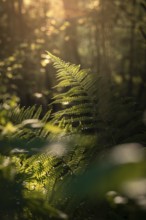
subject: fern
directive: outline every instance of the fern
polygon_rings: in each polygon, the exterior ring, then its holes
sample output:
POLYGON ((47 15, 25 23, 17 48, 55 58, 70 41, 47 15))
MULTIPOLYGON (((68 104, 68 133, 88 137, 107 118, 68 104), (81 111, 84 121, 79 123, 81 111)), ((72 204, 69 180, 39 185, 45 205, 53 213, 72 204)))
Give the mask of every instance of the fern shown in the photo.
MULTIPOLYGON (((81 173, 86 175, 91 164, 95 164, 99 156, 103 157, 106 150, 117 144, 136 141, 140 143, 146 144, 145 131, 141 118, 141 112, 135 108, 132 100, 126 101, 114 92, 111 102, 110 115, 109 119, 105 121, 101 118, 98 110, 99 104, 98 89, 100 85, 98 78, 86 70, 81 70, 79 66, 66 63, 52 54, 47 53, 53 62, 54 66, 57 70, 57 77, 58 83, 55 89, 59 88, 61 92, 54 97, 52 104, 58 104, 62 106, 55 112, 51 114, 50 109, 42 118, 42 107, 37 108, 34 106, 26 108, 18 106, 8 113, 8 120, 18 129, 10 135, 0 135, 0 142, 3 149, 7 148, 7 153, 13 160, 16 165, 19 174, 18 178, 24 186, 26 195, 29 197, 33 190, 38 192, 43 191, 46 200, 55 207, 66 209, 73 213, 79 204, 73 203, 72 194, 68 190, 72 184, 76 184, 77 177, 81 173), (25 151, 19 151, 18 156, 14 150, 11 156, 12 148, 24 149, 25 151), (62 132, 58 132, 60 129, 55 132, 56 125, 60 127, 62 132), (93 135, 91 132, 96 131, 93 135)), ((2 150, 0 151, 4 154, 2 150)))
POLYGON ((58 122, 62 119, 64 119, 64 127, 68 124, 72 124, 73 127, 77 127, 82 124, 82 128, 83 130, 85 126, 86 127, 88 128, 88 124, 92 127, 93 123, 95 126, 95 124, 97 117, 97 93, 96 82, 95 77, 93 81, 93 76, 86 70, 81 70, 80 67, 69 63, 66 63, 57 57, 49 53, 48 54, 49 56, 53 62, 54 66, 57 70, 57 77, 58 83, 55 87, 63 90, 63 92, 59 94, 54 97, 54 102, 51 104, 66 104, 65 106, 66 108, 59 111, 53 114, 54 122, 58 124, 58 122), (88 123, 85 123, 86 118, 87 114, 89 116, 90 114, 90 117, 88 117, 88 123), (76 123, 72 123, 76 121, 76 123))
MULTIPOLYGON (((96 75, 92 74, 87 70, 81 70, 80 67, 69 63, 66 63, 57 57, 49 53, 48 54, 49 58, 51 58, 52 62, 57 71, 57 77, 58 83, 55 88, 59 89, 60 93, 55 96, 52 104, 59 104, 63 107, 53 114, 53 118, 52 122, 56 124, 70 132, 74 132, 77 131, 83 133, 92 133, 96 131, 96 134, 98 138, 96 145, 102 146, 103 149, 111 147, 117 144, 124 143, 137 140, 138 142, 143 144, 146 143, 145 132, 145 128, 142 122, 142 112, 137 110, 135 112, 135 101, 131 98, 126 98, 121 97, 117 90, 115 91, 114 85, 110 92, 112 96, 110 102, 110 108, 102 110, 104 115, 108 113, 108 120, 104 121, 102 115, 100 104, 101 100, 105 103, 104 96, 99 98, 99 89, 102 85, 101 80, 101 76, 96 75)), ((96 155, 96 146, 93 152, 93 156, 96 155)), ((105 90, 107 88, 102 88, 105 90)))

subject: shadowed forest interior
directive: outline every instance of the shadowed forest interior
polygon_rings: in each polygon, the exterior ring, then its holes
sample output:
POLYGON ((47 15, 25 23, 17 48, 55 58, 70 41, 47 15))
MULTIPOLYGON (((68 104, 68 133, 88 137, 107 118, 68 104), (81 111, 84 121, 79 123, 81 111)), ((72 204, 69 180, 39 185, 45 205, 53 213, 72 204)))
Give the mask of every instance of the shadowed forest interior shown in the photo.
POLYGON ((0 220, 42 220, 49 219, 94 220, 141 220, 146 219, 146 109, 146 0, 13 0, 0 0, 0 220))

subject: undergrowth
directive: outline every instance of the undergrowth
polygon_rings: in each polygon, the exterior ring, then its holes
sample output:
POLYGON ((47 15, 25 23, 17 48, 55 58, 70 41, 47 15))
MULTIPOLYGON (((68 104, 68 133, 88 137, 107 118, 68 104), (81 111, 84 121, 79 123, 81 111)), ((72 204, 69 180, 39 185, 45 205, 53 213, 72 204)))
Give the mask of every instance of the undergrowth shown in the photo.
MULTIPOLYGON (((146 143, 146 134, 145 127, 142 121, 143 112, 139 109, 133 98, 129 97, 122 97, 118 91, 112 85, 109 99, 108 108, 103 110, 107 117, 102 117, 102 113, 100 105, 101 98, 99 92, 100 83, 102 79, 97 75, 92 73, 88 70, 82 70, 79 66, 64 62, 59 58, 49 53, 47 58, 52 60, 54 66, 57 71, 56 77, 59 83, 54 87, 60 92, 54 96, 52 102, 48 107, 48 111, 42 117, 42 107, 33 106, 28 108, 17 106, 6 106, 1 102, 0 111, 0 128, 1 132, 0 137, 0 192, 1 196, 0 215, 0 219, 5 220, 10 219, 14 220, 21 219, 74 219, 78 220, 85 219, 100 219, 104 220, 117 219, 137 219, 137 215, 144 219, 145 217, 145 207, 140 200, 138 192, 135 197, 128 194, 122 187, 129 181, 141 181, 142 177, 145 181, 145 153, 143 149, 146 143), (52 111, 54 105, 59 105, 59 110, 55 112, 52 111), (113 150, 116 145, 120 145, 119 150, 113 150), (121 198, 120 203, 116 202, 116 198, 121 198), (131 157, 126 157, 125 152, 131 155, 131 157), (115 152, 118 159, 114 161, 115 152)), ((145 200, 145 191, 142 194, 145 200)), ((103 101, 107 97, 102 96, 103 101)))

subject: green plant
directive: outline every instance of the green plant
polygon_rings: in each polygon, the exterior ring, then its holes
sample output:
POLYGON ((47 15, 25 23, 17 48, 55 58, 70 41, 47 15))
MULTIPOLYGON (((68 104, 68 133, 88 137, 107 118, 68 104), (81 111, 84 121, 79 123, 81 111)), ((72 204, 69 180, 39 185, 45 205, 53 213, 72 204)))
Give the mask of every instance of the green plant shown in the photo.
MULTIPOLYGON (((12 211, 14 220, 19 218, 24 219, 41 219, 66 218, 68 217, 57 209, 59 209, 68 214, 71 219, 124 219, 123 215, 115 208, 110 208, 109 204, 116 206, 115 198, 123 192, 121 188, 126 181, 145 178, 145 159, 143 156, 138 160, 134 161, 134 159, 139 157, 132 156, 133 161, 128 160, 124 160, 124 154, 121 150, 121 158, 123 158, 123 165, 114 161, 108 154, 115 145, 126 143, 137 142, 144 145, 146 140, 145 129, 141 119, 142 112, 138 110, 132 98, 121 98, 120 93, 113 88, 111 92, 112 96, 107 120, 103 120, 99 111, 99 99, 98 88, 100 85, 100 80, 98 76, 92 74, 85 70, 80 70, 80 67, 65 62, 49 53, 48 54, 57 70, 58 85, 55 88, 59 89, 59 93, 54 98, 52 105, 60 104, 60 109, 56 112, 49 111, 42 117, 42 108, 33 106, 28 108, 17 106, 10 106, 7 110, 3 104, 0 110, 2 117, 0 127, 1 131, 0 138, 2 164, 7 156, 11 162, 1 166, 1 182, 8 186, 8 193, 13 194, 13 187, 18 188, 18 194, 10 196, 13 201, 20 200, 22 205, 18 206, 19 210, 14 206, 12 211), (115 190, 114 197, 108 196, 109 203, 104 200, 106 192, 115 190), (17 171, 13 175, 11 180, 8 180, 12 169, 17 171), (99 214, 95 208, 101 204, 99 214), (131 174, 133 169, 137 170, 135 175, 131 174), (10 172, 5 173, 5 166, 10 172), (110 218, 108 213, 112 213, 110 218), (41 208, 39 204, 43 204, 41 208)), ((130 147, 130 155, 141 155, 141 151, 130 147)), ((130 212, 129 203, 127 204, 122 204, 122 209, 126 207, 126 211, 122 211, 128 216, 130 212)), ((8 214, 1 212, 1 219, 5 219, 9 218, 11 212, 8 214)), ((6 208, 12 205, 6 200, 4 204, 6 208)), ((136 213, 140 211, 140 206, 136 204, 136 213)), ((118 151, 112 154, 118 157, 118 151)), ((130 196, 126 194, 126 199, 130 196)))

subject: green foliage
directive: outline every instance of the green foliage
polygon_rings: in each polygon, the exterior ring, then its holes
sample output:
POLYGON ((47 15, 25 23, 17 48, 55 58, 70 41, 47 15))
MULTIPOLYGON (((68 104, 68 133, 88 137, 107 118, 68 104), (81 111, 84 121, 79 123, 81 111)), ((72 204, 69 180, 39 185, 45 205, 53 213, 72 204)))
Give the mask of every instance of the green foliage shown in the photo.
POLYGON ((42 220, 48 219, 103 220, 129 220, 146 219, 145 158, 146 132, 144 122, 146 79, 145 75, 146 63, 145 55, 146 51, 145 41, 146 37, 145 23, 146 19, 146 0, 94 0, 90 1, 86 0, 36 0, 0 0, 0 14, 1 18, 0 29, 0 145, 0 219, 5 220, 31 219, 42 220), (63 60, 51 54, 41 55, 46 48, 50 51, 63 59, 63 60), (91 68, 91 72, 71 63, 80 64, 84 68, 91 68), (56 80, 53 74, 57 69, 56 80), (54 101, 50 104, 52 96, 54 101), (68 63, 62 61, 68 59, 68 63), (55 68, 51 66, 52 61, 55 68), (50 89, 54 86, 54 90, 50 89))
POLYGON ((18 168, 16 169, 15 163, 17 162, 12 162, 10 157, 2 157, 1 155, 0 162, 0 186, 1 200, 0 213, 0 217, 2 220, 9 219, 15 220, 16 219, 44 219, 48 218, 55 219, 65 219, 67 218, 65 214, 64 214, 58 210, 50 206, 45 200, 43 194, 36 191, 31 193, 26 193, 26 187, 23 182, 24 178, 24 173, 22 178, 21 176, 21 172, 18 173, 18 168))
POLYGON ((3 103, 0 110, 1 117, 0 124, 1 133, 0 136, 1 170, 0 175, 1 183, 0 194, 3 194, 3 189, 6 184, 8 197, 2 200, 1 215, 1 219, 21 219, 68 219, 95 219, 99 218, 104 219, 124 219, 124 214, 129 220, 131 215, 135 219, 140 215, 141 219, 145 219, 145 164, 145 150, 139 144, 129 144, 135 142, 145 145, 145 128, 142 122, 142 113, 138 110, 132 98, 121 98, 119 94, 112 90, 113 94, 111 101, 111 107, 108 111, 109 117, 105 122, 98 111, 99 103, 98 88, 100 85, 100 80, 86 70, 80 70, 79 66, 66 63, 57 57, 49 53, 49 56, 53 62, 57 72, 58 83, 55 88, 60 89, 60 93, 54 97, 52 105, 59 104, 64 105, 55 113, 48 110, 43 116, 41 107, 32 106, 27 108, 9 104, 3 103), (137 191, 129 190, 129 187, 137 186, 137 191), (120 145, 113 149, 113 146, 125 143, 127 145, 120 145), (131 206, 135 207, 135 211, 131 211, 131 206), (8 209, 8 213, 4 212, 8 209))
POLYGON ((54 100, 53 104, 60 104, 65 107, 61 110, 54 113, 53 117, 55 122, 60 122, 60 125, 66 126, 68 129, 68 125, 72 125, 70 127, 71 130, 75 125, 76 127, 80 126, 80 129, 96 128, 97 114, 97 96, 96 77, 93 75, 88 72, 90 71, 85 70, 81 70, 79 66, 68 63, 66 63, 57 57, 53 56, 52 54, 48 53, 49 56, 53 62, 54 66, 57 70, 57 78, 58 82, 57 86, 54 87, 58 89, 59 89, 60 93, 52 98, 56 99, 54 100))
MULTIPOLYGON (((113 85, 113 87, 110 92, 111 92, 110 105, 108 109, 103 109, 103 114, 105 113, 109 115, 108 120, 103 120, 102 116, 102 112, 99 111, 100 106, 99 97, 99 88, 102 84, 100 83, 102 78, 98 76, 91 73, 87 70, 80 70, 80 67, 72 64, 66 63, 57 57, 49 53, 48 54, 49 56, 54 64, 54 66, 57 70, 57 75, 58 83, 56 87, 58 89, 59 87, 59 94, 54 97, 55 101, 51 104, 55 104, 57 103, 61 104, 61 109, 53 114, 53 122, 57 123, 61 127, 65 128, 69 131, 73 131, 77 130, 82 133, 89 132, 96 133, 99 139, 102 139, 102 142, 97 144, 104 145, 103 140, 104 138, 108 144, 108 148, 113 145, 123 143, 136 141, 137 142, 144 144, 146 140, 145 137, 145 129, 144 125, 142 121, 142 111, 137 108, 137 105, 133 98, 123 98, 113 85)), ((108 89, 109 88, 104 88, 104 94, 108 89)))

